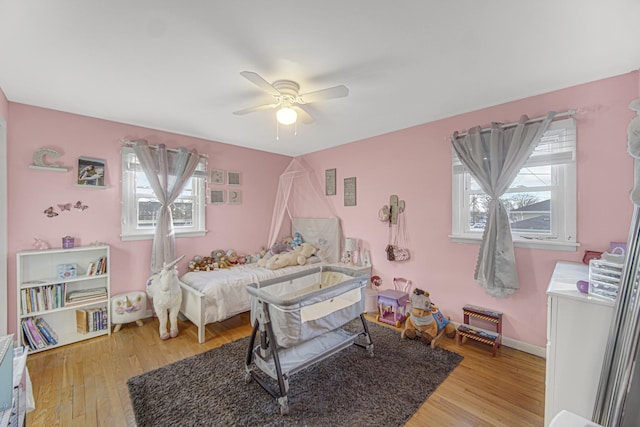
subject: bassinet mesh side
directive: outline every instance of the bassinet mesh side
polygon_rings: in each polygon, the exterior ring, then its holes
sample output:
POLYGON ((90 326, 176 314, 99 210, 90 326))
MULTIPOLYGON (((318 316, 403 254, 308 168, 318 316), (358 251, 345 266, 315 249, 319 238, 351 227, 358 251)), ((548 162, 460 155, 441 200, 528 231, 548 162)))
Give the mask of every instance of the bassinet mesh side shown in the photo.
POLYGON ((279 346, 287 348, 311 339, 324 333, 339 328, 364 312, 364 295, 366 283, 366 278, 352 276, 339 271, 329 271, 313 272, 287 280, 261 287, 259 291, 261 295, 259 299, 252 294, 251 300, 252 308, 252 322, 255 321, 255 313, 262 308, 258 306, 260 298, 269 304, 269 316, 279 346))

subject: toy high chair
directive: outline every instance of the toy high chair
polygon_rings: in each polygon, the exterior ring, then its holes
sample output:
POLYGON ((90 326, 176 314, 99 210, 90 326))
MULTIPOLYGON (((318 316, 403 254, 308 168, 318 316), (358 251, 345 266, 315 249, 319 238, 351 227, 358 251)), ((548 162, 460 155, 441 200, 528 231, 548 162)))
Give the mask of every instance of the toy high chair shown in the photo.
POLYGON ((394 290, 387 290, 383 291, 378 294, 378 307, 379 313, 377 317, 378 321, 390 324, 400 328, 401 323, 406 319, 408 311, 407 307, 409 300, 409 292, 412 286, 412 282, 404 278, 397 277, 393 279, 394 286, 394 290))

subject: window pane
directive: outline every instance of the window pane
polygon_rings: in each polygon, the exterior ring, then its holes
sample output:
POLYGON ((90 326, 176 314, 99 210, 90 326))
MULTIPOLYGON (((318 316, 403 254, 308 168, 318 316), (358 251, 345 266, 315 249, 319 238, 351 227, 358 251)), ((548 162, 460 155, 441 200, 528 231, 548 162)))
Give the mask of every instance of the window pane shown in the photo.
POLYGON ((523 167, 515 179, 510 188, 521 188, 550 186, 553 184, 551 166, 538 166, 536 167, 523 167))
MULTIPOLYGON (((177 227, 192 226, 193 224, 194 210, 194 202, 188 199, 179 199, 170 206, 173 218, 173 225, 177 227)), ((155 199, 141 198, 138 202, 138 226, 141 228, 151 228, 155 225, 157 212, 160 207, 160 203, 155 199)))
POLYGON ((512 231, 518 232, 535 233, 549 233, 552 231, 551 216, 551 194, 548 190, 538 192, 529 192, 511 193, 507 194, 503 197, 503 201, 507 207, 509 215, 512 231))
POLYGON ((483 231, 486 220, 489 201, 489 197, 485 194, 469 194, 469 220, 468 222, 470 231, 483 231))

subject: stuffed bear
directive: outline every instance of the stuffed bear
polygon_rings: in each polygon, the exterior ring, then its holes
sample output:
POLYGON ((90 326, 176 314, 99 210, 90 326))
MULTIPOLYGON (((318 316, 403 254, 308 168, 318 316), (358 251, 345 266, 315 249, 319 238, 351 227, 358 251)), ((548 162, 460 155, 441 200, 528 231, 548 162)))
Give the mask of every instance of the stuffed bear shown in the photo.
POLYGON ((286 252, 290 251, 290 247, 286 244, 282 242, 276 242, 262 257, 258 262, 259 267, 265 267, 267 263, 273 256, 286 252))
POLYGON ((405 338, 414 339, 418 337, 427 344, 431 344, 431 342, 444 328, 444 333, 450 338, 455 337, 455 327, 442 314, 433 304, 429 297, 429 293, 417 288, 415 288, 411 297, 411 311, 405 322, 405 328, 401 334, 401 338, 405 338))
POLYGON ((304 265, 309 257, 315 253, 316 249, 309 243, 303 243, 292 251, 274 255, 266 263, 266 268, 273 270, 289 266, 304 265))

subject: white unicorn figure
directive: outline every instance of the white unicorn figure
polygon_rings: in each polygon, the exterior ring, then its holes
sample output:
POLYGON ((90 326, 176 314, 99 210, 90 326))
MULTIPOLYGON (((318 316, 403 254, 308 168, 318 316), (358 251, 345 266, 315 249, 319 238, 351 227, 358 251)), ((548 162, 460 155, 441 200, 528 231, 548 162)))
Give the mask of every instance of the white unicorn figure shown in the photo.
POLYGON ((159 335, 162 340, 176 337, 179 331, 177 321, 182 299, 181 291, 178 279, 178 273, 176 265, 184 258, 184 255, 169 263, 164 265, 162 270, 148 279, 146 289, 148 296, 152 299, 154 309, 159 320, 159 335), (170 320, 170 332, 167 331, 167 320, 170 320))

